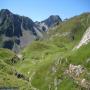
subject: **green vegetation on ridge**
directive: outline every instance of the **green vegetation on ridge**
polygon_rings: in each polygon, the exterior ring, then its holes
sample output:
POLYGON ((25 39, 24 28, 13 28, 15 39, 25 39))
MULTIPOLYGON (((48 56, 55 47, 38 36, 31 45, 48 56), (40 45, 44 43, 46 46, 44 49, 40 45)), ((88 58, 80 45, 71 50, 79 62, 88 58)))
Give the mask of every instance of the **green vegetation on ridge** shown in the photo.
POLYGON ((90 82, 90 79, 88 74, 87 73, 90 73, 90 43, 84 46, 77 50, 73 50, 74 47, 79 43, 81 38, 82 38, 83 34, 88 27, 89 27, 90 21, 90 14, 88 13, 86 13, 79 16, 74 17, 66 21, 64 21, 54 28, 47 33, 49 33, 49 37, 45 40, 41 41, 34 41, 33 43, 22 50, 21 53, 23 55, 24 59, 19 62, 12 65, 6 62, 11 60, 9 59, 12 58, 14 54, 13 52, 2 49, 0 51, 0 85, 3 86, 17 86, 22 90, 35 90, 34 88, 36 88, 36 90, 76 90, 86 90, 88 89, 84 88, 76 83, 72 78, 65 74, 65 72, 68 68, 70 64, 81 65, 82 65, 86 70, 86 74, 82 75, 81 78, 78 79, 84 78, 90 82), (13 68, 17 70, 18 72, 22 73, 28 77, 29 77, 29 81, 26 81, 20 78, 15 77, 13 74, 13 68), (7 75, 7 77, 4 76, 7 75), (58 83, 58 84, 55 83, 59 82, 58 83), (11 71, 12 73, 10 73, 11 71))

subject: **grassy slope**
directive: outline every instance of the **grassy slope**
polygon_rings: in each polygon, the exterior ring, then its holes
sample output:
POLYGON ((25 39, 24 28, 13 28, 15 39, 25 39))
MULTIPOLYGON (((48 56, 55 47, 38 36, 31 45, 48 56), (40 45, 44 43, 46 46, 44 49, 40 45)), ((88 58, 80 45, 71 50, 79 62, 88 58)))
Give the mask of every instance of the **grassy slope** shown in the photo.
MULTIPOLYGON (((11 64, 11 60, 10 62, 11 59, 15 54, 11 51, 7 49, 0 49, 0 89, 1 87, 4 88, 2 87, 11 88, 16 87, 20 89, 21 90, 28 90, 28 85, 27 81, 25 81, 21 79, 16 78, 14 74, 14 69, 15 69, 11 64)), ((30 86, 29 87, 30 89, 30 86)))
MULTIPOLYGON (((83 14, 80 16, 74 17, 67 21, 65 21, 61 24, 55 27, 54 30, 50 30, 49 35, 50 36, 47 40, 34 42, 29 46, 22 51, 24 52, 22 52, 25 57, 25 60, 21 63, 16 65, 17 69, 21 72, 27 74, 25 75, 31 76, 34 71, 35 73, 35 74, 32 79, 32 85, 41 90, 47 90, 49 89, 49 85, 51 85, 51 90, 53 90, 55 89, 54 85, 54 81, 55 77, 58 78, 63 79, 63 80, 61 84, 62 85, 58 85, 58 90, 60 89, 63 90, 79 90, 80 88, 80 87, 76 85, 73 81, 73 80, 68 77, 65 76, 64 73, 70 63, 76 64, 80 64, 87 68, 89 71, 89 64, 85 63, 87 58, 89 58, 90 52, 89 48, 90 48, 88 44, 86 47, 83 47, 81 48, 77 51, 72 51, 73 47, 79 42, 83 34, 87 28, 88 26, 89 28, 90 20, 90 14, 83 14), (70 32, 70 34, 63 36, 64 35, 60 36, 60 35, 66 32, 70 32), (62 60, 62 64, 54 65, 59 61, 57 60, 62 60), (53 73, 52 68, 53 67, 55 67, 57 69, 55 73, 53 73), (74 40, 72 40, 72 36, 74 36, 74 40), (66 62, 66 57, 68 60, 68 62, 66 62), (27 73, 30 72, 30 74, 27 73), (56 35, 57 34, 59 35, 56 35)), ((84 76, 83 77, 84 79, 84 76)))
MULTIPOLYGON (((13 66, 15 69, 29 77, 33 76, 32 77, 31 81, 27 83, 24 80, 18 79, 14 76, 9 73, 7 74, 8 69, 4 72, 2 68, 0 76, 1 77, 5 78, 4 77, 6 74, 9 76, 4 80, 3 80, 1 85, 9 86, 8 85, 8 81, 10 86, 14 85, 15 86, 19 85, 20 88, 26 88, 23 90, 30 90, 32 83, 32 86, 37 88, 41 90, 49 90, 49 87, 51 87, 51 90, 55 90, 54 82, 56 78, 57 79, 63 80, 61 81, 63 82, 58 85, 58 90, 80 90, 80 86, 77 86, 75 82, 70 78, 64 74, 65 71, 70 63, 76 64, 80 64, 83 65, 90 73, 90 61, 88 64, 86 60, 90 58, 90 51, 89 53, 90 48, 90 44, 87 45, 82 47, 78 50, 76 51, 72 51, 73 47, 79 42, 82 36, 85 31, 89 26, 90 22, 90 14, 82 14, 82 15, 75 17, 63 22, 63 23, 59 25, 49 32, 49 36, 51 36, 46 40, 42 41, 38 41, 34 42, 29 46, 25 48, 22 52, 24 59, 23 61, 19 62, 13 66), (70 34, 63 36, 65 35, 59 36, 63 33, 64 33, 67 32, 70 34), (60 61, 62 63, 57 63, 60 61), (13 83, 10 82, 11 80, 13 83), (71 38, 74 37, 74 39, 71 38), (65 60, 67 59, 68 61, 65 60), (52 69, 54 68, 55 70, 52 69), (9 77, 9 81, 8 79, 9 77), (15 79, 12 79, 13 78, 15 79)), ((6 58, 5 57, 5 56, 9 58, 13 55, 12 54, 4 53, 3 50, 2 51, 0 54, 0 61, 3 66, 4 64, 8 67, 12 68, 13 67, 10 65, 8 65, 6 61, 10 60, 6 58), (3 56, 2 54, 3 52, 3 56)), ((83 78, 85 77, 89 80, 88 76, 83 76, 83 78)), ((31 90, 33 90, 32 88, 31 90)))

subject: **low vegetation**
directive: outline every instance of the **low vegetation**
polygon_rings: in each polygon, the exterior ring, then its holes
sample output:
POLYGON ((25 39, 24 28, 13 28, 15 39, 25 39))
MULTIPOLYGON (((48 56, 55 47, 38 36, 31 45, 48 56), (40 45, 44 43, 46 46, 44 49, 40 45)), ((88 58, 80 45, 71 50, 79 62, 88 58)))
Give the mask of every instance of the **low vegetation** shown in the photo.
POLYGON ((85 31, 89 26, 90 22, 90 14, 88 13, 86 13, 79 16, 74 17, 65 21, 64 21, 54 28, 48 32, 49 37, 45 40, 41 41, 35 41, 30 45, 23 49, 20 53, 22 54, 23 58, 19 62, 12 65, 11 63, 11 59, 14 57, 15 53, 11 52, 13 51, 2 49, 0 49, 0 87, 17 87, 21 90, 89 90, 90 88, 90 87, 83 87, 78 81, 85 79, 88 83, 89 85, 90 83, 90 43, 86 44, 88 45, 83 46, 77 50, 73 50, 73 49, 79 42, 85 31), (80 65, 85 69, 85 73, 84 73, 78 77, 73 79, 69 74, 66 74, 66 70, 69 68, 70 64, 78 66, 79 65, 80 65), (28 81, 21 79, 23 78, 18 78, 14 75, 15 71, 21 73, 29 78, 29 80, 28 81))

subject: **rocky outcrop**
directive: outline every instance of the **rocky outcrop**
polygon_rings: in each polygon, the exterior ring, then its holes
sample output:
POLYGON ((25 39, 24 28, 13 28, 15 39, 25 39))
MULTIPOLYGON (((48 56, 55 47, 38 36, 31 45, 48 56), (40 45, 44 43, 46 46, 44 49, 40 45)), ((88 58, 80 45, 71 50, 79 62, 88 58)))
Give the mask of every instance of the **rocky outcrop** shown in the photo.
POLYGON ((83 45, 85 45, 89 43, 90 41, 90 27, 89 27, 84 34, 79 44, 77 45, 79 46, 76 46, 77 49, 81 47, 83 45))
POLYGON ((90 83, 88 79, 87 81, 84 77, 84 74, 86 76, 88 74, 86 69, 80 65, 76 65, 70 64, 68 70, 65 71, 65 72, 69 77, 73 79, 74 82, 78 85, 84 90, 90 90, 90 83))
POLYGON ((54 25, 59 23, 62 22, 61 18, 57 15, 52 15, 45 20, 40 23, 44 23, 44 24, 48 26, 46 27, 50 27, 54 26, 54 25))
POLYGON ((15 72, 15 75, 17 78, 25 80, 29 82, 29 78, 27 77, 23 74, 19 72, 15 72))
POLYGON ((75 65, 71 64, 70 63, 69 68, 66 72, 67 73, 72 77, 78 77, 85 71, 83 67, 80 65, 75 65))

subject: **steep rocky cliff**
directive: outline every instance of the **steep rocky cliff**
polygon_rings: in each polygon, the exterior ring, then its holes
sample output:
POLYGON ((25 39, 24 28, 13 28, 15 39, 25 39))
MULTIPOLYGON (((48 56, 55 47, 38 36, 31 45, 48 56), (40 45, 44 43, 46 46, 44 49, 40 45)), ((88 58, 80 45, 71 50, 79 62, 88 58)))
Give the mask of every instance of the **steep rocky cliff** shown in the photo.
POLYGON ((14 14, 8 10, 6 9, 2 9, 0 12, 0 47, 2 47, 10 49, 16 52, 20 51, 20 49, 26 46, 32 42, 32 41, 40 39, 43 39, 45 34, 44 34, 46 31, 46 27, 47 29, 55 24, 55 23, 60 21, 61 19, 59 17, 53 16, 42 22, 37 23, 39 24, 33 22, 30 18, 23 16, 21 16, 14 14))

